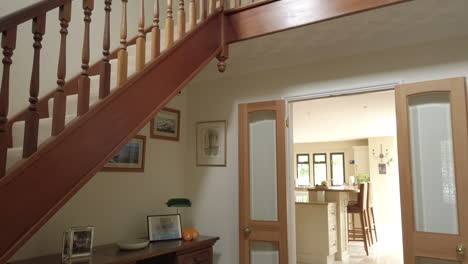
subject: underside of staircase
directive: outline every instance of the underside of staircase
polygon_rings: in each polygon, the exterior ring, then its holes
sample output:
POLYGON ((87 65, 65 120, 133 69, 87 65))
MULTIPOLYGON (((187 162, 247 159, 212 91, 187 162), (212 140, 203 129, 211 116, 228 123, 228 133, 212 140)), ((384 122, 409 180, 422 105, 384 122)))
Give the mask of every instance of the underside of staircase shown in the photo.
MULTIPOLYGON (((147 51, 146 66, 137 72, 137 52, 134 40, 127 43, 129 79, 118 86, 117 81, 117 53, 111 53, 111 84, 112 92, 107 96, 99 98, 100 75, 91 76, 93 72, 99 73, 102 62, 90 68, 90 86, 89 101, 90 109, 84 114, 78 115, 77 110, 80 92, 77 87, 77 77, 65 84, 66 106, 64 110, 66 125, 64 130, 54 136, 49 136, 53 126, 53 93, 39 99, 37 112, 40 119, 38 133, 38 148, 32 155, 23 159, 23 135, 27 129, 22 114, 12 118, 8 124, 8 136, 2 137, 1 146, 8 146, 7 170, 6 175, 0 179, 0 263, 4 263, 82 187, 92 177, 167 103, 175 96, 216 56, 221 60, 220 68, 224 67, 224 61, 227 57, 228 44, 338 17, 407 1, 403 0, 270 0, 230 10, 223 8, 222 0, 218 2, 219 9, 213 9, 210 16, 199 21, 197 26, 172 46, 164 50, 159 57, 152 58, 147 51)), ((0 30, 4 32, 4 40, 9 29, 26 20, 23 16, 20 20, 12 21, 0 18, 0 30)), ((147 34, 145 47, 150 51, 152 41, 151 34, 147 34)), ((67 0, 50 0, 45 2, 57 6, 67 0)))

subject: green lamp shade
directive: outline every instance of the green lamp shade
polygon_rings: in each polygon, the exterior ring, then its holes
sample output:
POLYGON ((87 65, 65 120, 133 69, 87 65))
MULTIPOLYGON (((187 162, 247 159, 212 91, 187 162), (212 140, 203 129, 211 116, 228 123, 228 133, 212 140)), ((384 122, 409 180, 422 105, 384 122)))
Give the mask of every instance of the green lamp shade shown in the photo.
POLYGON ((192 205, 190 200, 185 198, 171 198, 173 199, 169 199, 166 204, 167 204, 168 207, 191 207, 191 205, 192 205))

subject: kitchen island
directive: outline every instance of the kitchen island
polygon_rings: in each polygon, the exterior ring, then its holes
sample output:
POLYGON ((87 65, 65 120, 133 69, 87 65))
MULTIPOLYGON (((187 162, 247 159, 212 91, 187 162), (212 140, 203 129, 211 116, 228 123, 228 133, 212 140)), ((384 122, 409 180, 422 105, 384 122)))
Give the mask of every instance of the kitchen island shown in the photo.
POLYGON ((296 193, 298 196, 305 193, 308 194, 300 200, 300 202, 307 202, 311 203, 315 202, 336 203, 336 219, 337 227, 336 225, 337 237, 337 252, 335 256, 335 260, 340 261, 347 259, 349 255, 348 252, 348 230, 347 207, 350 198, 350 194, 355 194, 359 193, 359 188, 352 186, 336 186, 325 188, 318 188, 313 186, 296 187, 296 193))

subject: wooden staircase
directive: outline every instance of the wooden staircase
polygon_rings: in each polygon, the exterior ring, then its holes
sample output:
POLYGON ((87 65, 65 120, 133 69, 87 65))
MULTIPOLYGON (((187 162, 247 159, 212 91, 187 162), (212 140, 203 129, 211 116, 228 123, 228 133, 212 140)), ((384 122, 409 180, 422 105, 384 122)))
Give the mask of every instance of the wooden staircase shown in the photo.
POLYGON ((229 1, 219 0, 179 0, 174 10, 173 0, 154 0, 154 13, 153 24, 145 29, 143 0, 134 1, 122 0, 120 46, 117 50, 110 51, 110 16, 112 0, 104 0, 106 13, 104 29, 103 58, 93 65, 89 65, 90 29, 94 0, 75 0, 83 2, 83 18, 85 22, 82 55, 82 72, 65 83, 66 63, 67 29, 70 19, 72 0, 45 0, 30 7, 0 19, 0 29, 2 33, 3 69, 0 98, 0 263, 4 263, 124 145, 213 58, 219 57, 219 71, 224 71, 228 52, 227 44, 341 16, 408 0, 268 0, 243 6, 240 0, 229 1), (34 55, 28 108, 8 119, 9 73, 16 42, 17 26, 29 21, 33 23, 34 55), (57 89, 38 99, 39 90, 40 54, 42 37, 45 30, 45 13, 59 8, 61 37, 57 75, 57 89), (140 13, 137 36, 127 41, 127 4, 139 5, 140 13), (160 28, 160 4, 166 4, 165 29, 160 28), (178 12, 178 19, 174 23, 173 11, 178 12), (300 11, 291 18, 291 10, 300 11), (232 1, 233 9, 227 10, 232 1), (196 13, 197 5, 200 12, 196 13))

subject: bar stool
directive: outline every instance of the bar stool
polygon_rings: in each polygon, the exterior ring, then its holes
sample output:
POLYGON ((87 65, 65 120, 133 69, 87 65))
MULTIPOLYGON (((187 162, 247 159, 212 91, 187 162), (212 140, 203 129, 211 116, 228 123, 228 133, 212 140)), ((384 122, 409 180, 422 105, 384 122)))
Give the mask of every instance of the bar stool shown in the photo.
POLYGON ((367 212, 369 227, 369 231, 371 238, 371 243, 374 244, 374 236, 375 238, 375 242, 378 242, 376 227, 374 211, 373 196, 372 187, 372 183, 370 182, 369 181, 368 186, 367 208, 367 212))
POLYGON ((348 212, 352 217, 352 229, 348 228, 348 241, 362 241, 364 244, 364 248, 368 257, 369 253, 369 250, 368 252, 370 236, 368 223, 367 210, 367 200, 368 196, 367 183, 362 183, 358 186, 360 190, 358 198, 358 202, 353 204, 349 204, 347 208, 348 212), (356 228, 354 218, 354 214, 359 214, 361 224, 361 228, 356 228))

